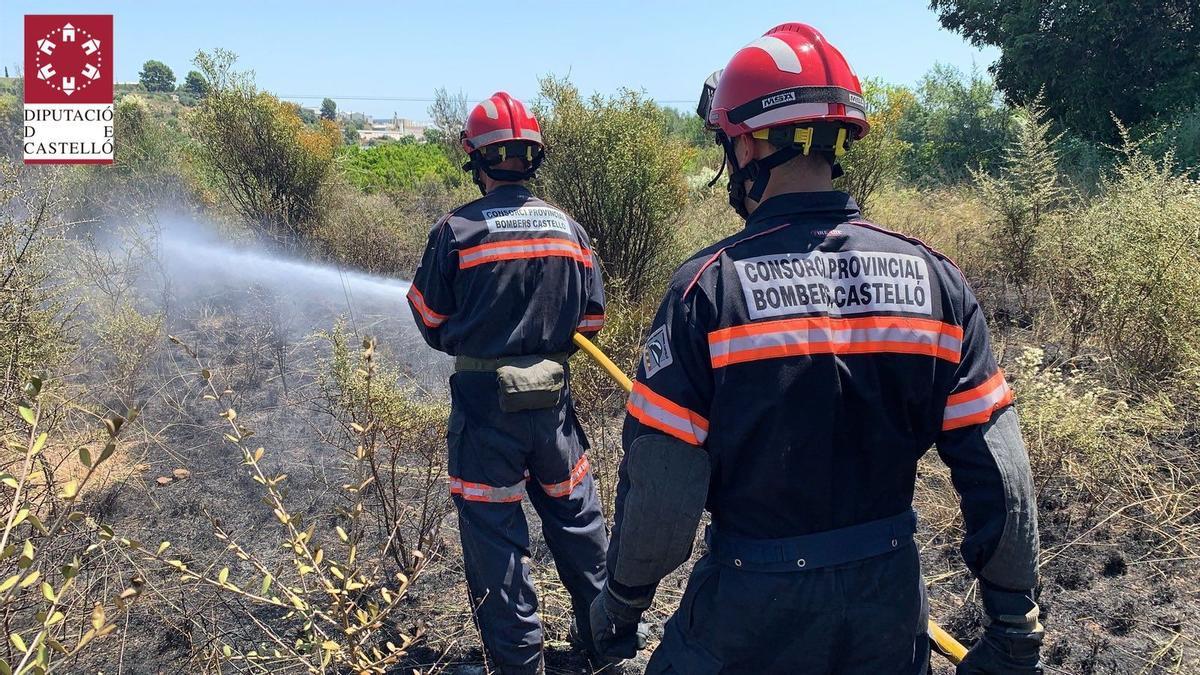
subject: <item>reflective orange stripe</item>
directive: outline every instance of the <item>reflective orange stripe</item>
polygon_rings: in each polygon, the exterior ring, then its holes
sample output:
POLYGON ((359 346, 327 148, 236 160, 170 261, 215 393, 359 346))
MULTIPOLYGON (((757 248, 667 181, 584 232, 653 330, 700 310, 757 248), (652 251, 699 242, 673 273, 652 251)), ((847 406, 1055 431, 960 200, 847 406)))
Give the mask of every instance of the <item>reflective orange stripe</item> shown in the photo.
POLYGON ((406 297, 410 303, 417 311, 425 325, 430 328, 437 328, 448 318, 447 316, 436 312, 429 308, 425 301, 424 297, 415 285, 411 285, 408 293, 406 297))
POLYGON ((542 483, 541 485, 546 494, 552 497, 565 497, 569 496, 575 487, 583 482, 590 469, 590 464, 586 454, 580 457, 571 472, 567 480, 551 484, 542 483))
POLYGON ((522 500, 525 494, 525 485, 524 481, 511 486, 499 487, 490 486, 485 484, 469 482, 450 476, 450 494, 459 496, 468 501, 495 503, 503 503, 518 502, 522 500))
POLYGON ((641 382, 634 382, 627 405, 627 411, 642 423, 694 445, 702 446, 708 434, 708 420, 697 413, 677 404, 654 392, 641 382))
POLYGON ((605 324, 605 314, 590 314, 584 316, 576 329, 581 332, 599 331, 605 324))
POLYGON ((593 265, 590 251, 583 248, 571 240, 555 238, 540 238, 538 239, 525 239, 491 242, 468 248, 459 251, 459 268, 464 269, 492 262, 508 260, 549 257, 565 257, 573 259, 589 268, 593 265))
POLYGON ((994 412, 1012 403, 1013 393, 1005 380, 1003 372, 999 370, 981 384, 948 397, 943 420, 942 430, 946 431, 968 426, 985 423, 990 420, 994 412))
POLYGON ((957 363, 961 360, 962 327, 935 320, 888 316, 837 318, 823 316, 770 321, 741 325, 711 332, 708 336, 711 363, 714 369, 744 362, 800 355, 891 353, 926 355, 957 363))

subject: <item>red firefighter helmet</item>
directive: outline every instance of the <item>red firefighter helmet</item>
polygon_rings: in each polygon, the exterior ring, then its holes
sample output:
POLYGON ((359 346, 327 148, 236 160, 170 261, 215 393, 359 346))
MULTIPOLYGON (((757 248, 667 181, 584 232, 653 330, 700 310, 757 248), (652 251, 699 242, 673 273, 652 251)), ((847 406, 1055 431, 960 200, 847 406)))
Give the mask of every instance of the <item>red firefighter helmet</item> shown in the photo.
POLYGON ((521 102, 505 92, 500 91, 476 105, 469 115, 461 139, 464 151, 469 154, 494 144, 515 141, 525 141, 542 148, 543 144, 540 127, 536 119, 521 102))
POLYGON ((816 122, 842 123, 850 127, 853 140, 868 134, 869 126, 860 82, 841 52, 828 42, 818 30, 803 23, 786 23, 775 27, 737 52, 719 76, 705 119, 710 128, 718 128, 731 138, 771 127, 816 122))

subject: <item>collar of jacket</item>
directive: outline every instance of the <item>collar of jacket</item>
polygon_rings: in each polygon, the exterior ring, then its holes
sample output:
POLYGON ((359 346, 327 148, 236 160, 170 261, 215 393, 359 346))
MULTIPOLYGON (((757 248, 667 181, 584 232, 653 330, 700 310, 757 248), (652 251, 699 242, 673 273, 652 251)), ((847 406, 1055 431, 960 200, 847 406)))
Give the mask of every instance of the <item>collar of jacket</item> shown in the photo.
POLYGON ((532 195, 529 189, 526 185, 518 183, 510 183, 496 186, 493 190, 488 193, 488 196, 500 194, 532 195))
POLYGON ((744 228, 748 231, 754 231, 778 224, 780 220, 832 220, 843 222, 861 217, 858 205, 849 194, 838 191, 825 191, 823 192, 803 192, 782 194, 771 197, 759 205, 750 216, 744 228))

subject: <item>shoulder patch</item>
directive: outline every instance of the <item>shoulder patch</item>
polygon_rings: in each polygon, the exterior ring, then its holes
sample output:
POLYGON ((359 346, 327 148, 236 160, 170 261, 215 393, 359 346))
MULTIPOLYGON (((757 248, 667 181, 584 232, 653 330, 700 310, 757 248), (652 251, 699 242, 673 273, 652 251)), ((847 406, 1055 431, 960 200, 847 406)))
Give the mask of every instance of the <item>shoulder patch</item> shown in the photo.
POLYGON ((655 374, 673 363, 673 357, 670 348, 666 325, 664 324, 650 334, 644 347, 642 359, 646 377, 650 378, 655 374))

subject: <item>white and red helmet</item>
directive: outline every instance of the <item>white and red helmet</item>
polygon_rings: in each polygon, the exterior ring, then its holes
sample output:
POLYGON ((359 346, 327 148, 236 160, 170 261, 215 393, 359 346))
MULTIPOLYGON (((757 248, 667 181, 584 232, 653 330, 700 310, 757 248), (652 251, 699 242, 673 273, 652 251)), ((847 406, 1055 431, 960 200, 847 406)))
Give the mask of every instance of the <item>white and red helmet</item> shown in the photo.
POLYGON ((475 106, 469 114, 461 139, 463 148, 468 154, 492 145, 514 141, 526 141, 539 147, 543 147, 541 130, 537 120, 521 101, 501 90, 475 106))
POLYGON ((731 138, 776 126, 801 125, 807 122, 825 122, 842 123, 852 130, 852 139, 860 139, 868 133, 867 109, 859 80, 840 51, 828 42, 818 30, 803 23, 785 23, 773 28, 735 53, 716 81, 707 110, 699 110, 710 128, 719 129, 731 138))

